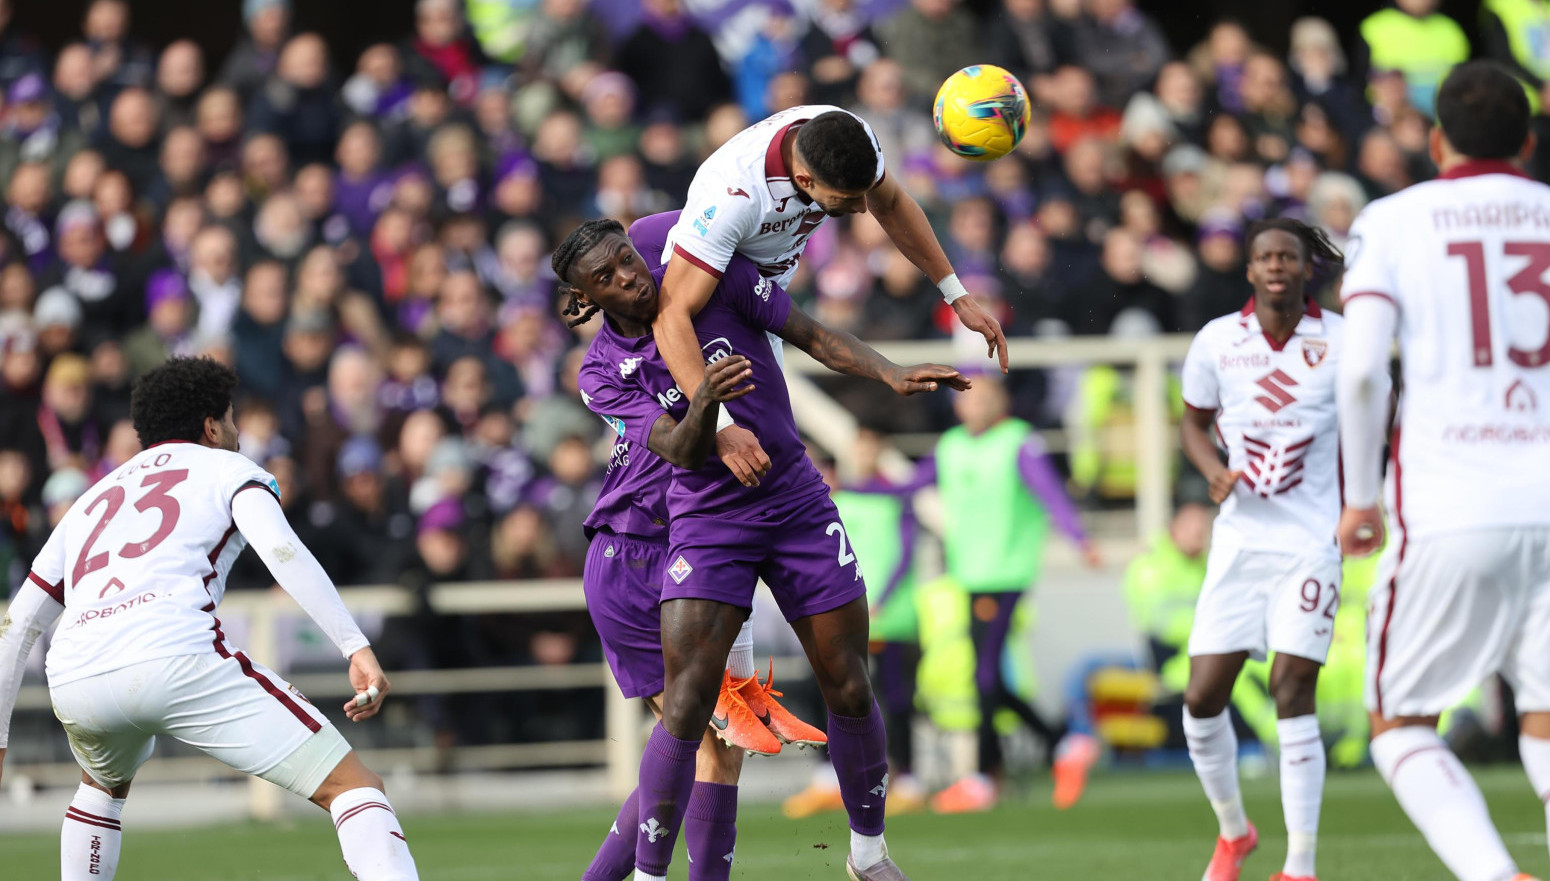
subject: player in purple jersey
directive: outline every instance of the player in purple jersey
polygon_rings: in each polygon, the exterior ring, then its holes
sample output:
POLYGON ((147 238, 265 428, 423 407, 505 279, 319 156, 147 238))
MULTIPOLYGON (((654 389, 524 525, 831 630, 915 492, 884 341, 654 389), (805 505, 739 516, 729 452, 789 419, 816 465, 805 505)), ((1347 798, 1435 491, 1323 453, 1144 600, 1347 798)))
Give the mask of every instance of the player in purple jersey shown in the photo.
MULTIPOLYGON (((663 879, 688 804, 702 732, 712 718, 726 654, 750 607, 756 582, 763 578, 803 643, 829 710, 829 745, 853 830, 847 870, 855 881, 902 881, 904 875, 888 857, 882 834, 887 783, 884 729, 866 672, 868 619, 864 584, 826 487, 801 442, 783 381, 760 381, 727 407, 739 421, 758 426, 771 465, 763 479, 739 481, 718 461, 694 470, 675 468, 668 496, 670 546, 661 607, 661 631, 666 674, 663 715, 647 746, 640 775, 636 879, 663 879)), ((574 255, 557 275, 584 317, 602 309, 608 316, 582 371, 611 397, 608 406, 595 406, 625 438, 667 413, 687 414, 688 402, 658 354, 646 326, 655 314, 662 269, 653 271, 613 221, 592 221, 577 229, 559 248, 574 255), (630 336, 617 319, 632 321, 630 336)), ((695 330, 705 359, 712 364, 740 354, 750 360, 754 377, 780 377, 779 365, 765 334, 772 331, 836 371, 877 379, 905 395, 968 384, 955 370, 937 365, 900 368, 849 334, 830 331, 793 306, 787 293, 743 258, 734 258, 716 289, 693 310, 695 330)))

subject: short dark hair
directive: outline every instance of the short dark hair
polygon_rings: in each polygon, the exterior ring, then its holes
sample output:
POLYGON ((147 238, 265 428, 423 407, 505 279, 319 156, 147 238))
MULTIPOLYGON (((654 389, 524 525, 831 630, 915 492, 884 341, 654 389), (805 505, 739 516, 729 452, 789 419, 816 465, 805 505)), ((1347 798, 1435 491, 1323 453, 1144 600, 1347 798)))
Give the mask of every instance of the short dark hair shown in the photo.
POLYGON ((844 111, 828 111, 800 125, 796 138, 796 150, 819 182, 840 190, 852 192, 869 190, 875 182, 877 170, 877 147, 864 125, 854 116, 844 111))
POLYGON ((197 442, 204 436, 205 418, 223 419, 232 404, 232 396, 239 379, 230 368, 208 357, 174 357, 142 376, 134 385, 131 400, 131 419, 142 445, 146 447, 170 440, 197 442))
POLYGON ((1503 67, 1492 61, 1468 61, 1453 68, 1438 90, 1436 101, 1437 120, 1449 144, 1466 157, 1481 159, 1505 159, 1517 156, 1528 136, 1530 114, 1529 103, 1522 84, 1503 67))
POLYGON ((569 274, 575 263, 610 234, 625 234, 624 227, 616 220, 602 218, 584 222, 571 231, 555 250, 551 258, 551 267, 560 284, 559 291, 569 296, 562 313, 566 316, 577 316, 566 323, 570 327, 575 327, 588 321, 600 309, 595 306, 583 311, 578 299, 579 289, 569 280, 569 274))

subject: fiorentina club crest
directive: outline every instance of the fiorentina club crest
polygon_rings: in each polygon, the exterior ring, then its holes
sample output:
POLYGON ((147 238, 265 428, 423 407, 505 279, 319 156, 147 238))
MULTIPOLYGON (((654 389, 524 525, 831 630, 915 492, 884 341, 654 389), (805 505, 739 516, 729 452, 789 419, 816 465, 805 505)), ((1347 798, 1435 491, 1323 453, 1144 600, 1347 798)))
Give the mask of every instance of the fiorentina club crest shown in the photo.
POLYGON ((681 584, 693 571, 692 567, 687 561, 684 556, 680 555, 667 571, 677 584, 681 584))
POLYGON ((1316 339, 1307 339, 1302 342, 1302 350, 1305 363, 1311 368, 1316 368, 1321 364, 1327 355, 1328 347, 1327 341, 1316 339))

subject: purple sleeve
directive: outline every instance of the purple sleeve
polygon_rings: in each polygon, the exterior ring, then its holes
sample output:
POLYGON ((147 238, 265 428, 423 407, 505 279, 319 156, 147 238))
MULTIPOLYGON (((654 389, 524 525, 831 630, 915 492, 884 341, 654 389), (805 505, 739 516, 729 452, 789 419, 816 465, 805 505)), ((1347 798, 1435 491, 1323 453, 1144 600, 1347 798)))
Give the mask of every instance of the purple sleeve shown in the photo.
POLYGON ((913 558, 916 540, 916 520, 912 505, 906 502, 901 513, 900 522, 900 554, 899 561, 887 584, 874 605, 880 607, 888 600, 907 576, 913 567, 913 558))
POLYGON ((648 266, 655 268, 662 265, 668 233, 681 216, 678 210, 651 215, 637 220, 629 227, 628 236, 637 250, 647 262, 648 266))
POLYGON ((1076 507, 1065 490, 1064 482, 1036 439, 1031 439, 1019 450, 1018 463, 1019 473, 1026 487, 1043 503, 1058 527, 1078 545, 1085 546, 1089 541, 1076 507))
POLYGON ((632 389, 613 382, 599 365, 589 364, 584 367, 577 378, 584 405, 606 422, 615 434, 632 444, 647 448, 652 427, 665 412, 657 401, 641 389, 632 389))
POLYGON ((936 463, 934 457, 927 456, 918 463, 915 474, 906 483, 893 483, 881 477, 876 477, 854 486, 847 487, 848 491, 863 494, 902 496, 910 496, 936 483, 936 463))
POLYGON ((784 327, 792 307, 791 299, 785 290, 771 279, 762 277, 753 263, 740 255, 735 255, 728 264, 715 294, 732 310, 756 327, 771 332, 778 332, 784 327))

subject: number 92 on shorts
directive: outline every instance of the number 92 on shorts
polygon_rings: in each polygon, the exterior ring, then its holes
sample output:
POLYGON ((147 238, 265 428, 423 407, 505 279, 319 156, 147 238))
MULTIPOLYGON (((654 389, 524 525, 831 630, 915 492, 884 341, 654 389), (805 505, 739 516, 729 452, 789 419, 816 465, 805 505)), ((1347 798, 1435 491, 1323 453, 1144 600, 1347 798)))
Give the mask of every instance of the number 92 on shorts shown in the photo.
POLYGON ((1332 548, 1308 555, 1234 548, 1213 548, 1208 561, 1206 580, 1199 596, 1188 648, 1190 656, 1224 654, 1246 651, 1257 660, 1265 659, 1269 651, 1297 656, 1323 663, 1328 655, 1339 605, 1340 557, 1332 548))
POLYGON ((778 503, 752 521, 729 516, 682 516, 672 520, 661 599, 706 599, 751 609, 756 584, 761 578, 769 587, 787 622, 839 608, 865 595, 865 583, 836 508, 826 490, 788 503, 778 503))

